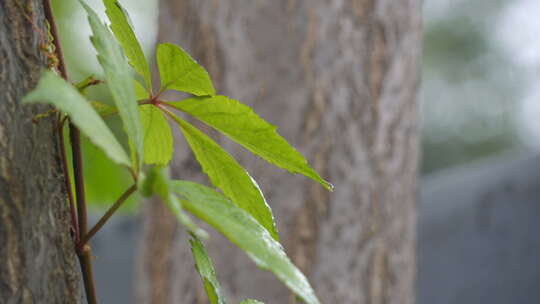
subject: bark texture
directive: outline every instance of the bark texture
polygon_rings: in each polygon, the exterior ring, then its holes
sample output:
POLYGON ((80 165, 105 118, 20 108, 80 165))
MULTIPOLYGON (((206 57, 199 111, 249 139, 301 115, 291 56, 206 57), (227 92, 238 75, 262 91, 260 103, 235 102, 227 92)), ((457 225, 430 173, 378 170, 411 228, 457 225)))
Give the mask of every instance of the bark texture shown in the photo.
POLYGON ((54 118, 43 119, 37 124, 32 124, 32 118, 39 113, 47 111, 46 107, 21 105, 20 100, 37 82, 40 72, 47 64, 46 56, 39 47, 41 40, 38 28, 45 29, 43 11, 40 1, 0 0, 0 267, 0 303, 79 303, 79 276, 71 238, 69 232, 70 222, 57 143, 54 118))
MULTIPOLYGON (((323 303, 414 304, 416 183, 418 150, 418 112, 416 98, 421 50, 421 0, 403 0, 298 1, 293 0, 257 1, 229 0, 162 0, 161 7, 159 40, 180 43, 205 65, 215 81, 218 91, 249 104, 266 119, 278 126, 280 133, 303 152, 321 175, 335 184, 335 192, 329 193, 313 182, 272 168, 226 140, 221 141, 248 169, 259 182, 275 214, 286 251, 307 275, 323 303)), ((196 275, 184 232, 158 227, 160 219, 148 219, 146 229, 165 235, 175 233, 174 243, 168 246, 177 250, 158 264, 147 254, 152 250, 143 244, 142 265, 148 269, 161 267, 159 272, 140 272, 139 303, 207 303, 196 275), (168 279, 159 281, 161 275, 168 279)), ((247 296, 269 303, 295 302, 289 292, 270 275, 259 270, 238 250, 214 234, 208 247, 230 301, 234 303, 247 296)), ((198 169, 182 142, 175 172, 183 178, 191 178, 198 169)), ((151 242, 151 235, 147 234, 144 242, 151 242)))

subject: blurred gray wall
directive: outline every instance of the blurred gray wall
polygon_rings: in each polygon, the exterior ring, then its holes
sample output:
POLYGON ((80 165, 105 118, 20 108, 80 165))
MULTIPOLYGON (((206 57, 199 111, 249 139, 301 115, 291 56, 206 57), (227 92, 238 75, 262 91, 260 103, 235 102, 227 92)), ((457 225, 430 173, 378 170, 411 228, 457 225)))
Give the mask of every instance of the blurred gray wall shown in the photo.
POLYGON ((418 273, 417 296, 419 304, 475 304, 479 303, 502 304, 540 303, 540 156, 511 156, 490 159, 473 165, 445 171, 435 176, 425 177, 422 186, 419 213, 418 273))
MULTIPOLYGON (((417 304, 521 304, 540 303, 540 156, 522 155, 513 155, 490 159, 455 169, 451 169, 423 178, 419 207, 419 224, 417 304)), ((140 226, 136 217, 120 216, 107 225, 105 230, 99 233, 93 243, 96 258, 95 263, 98 296, 102 303, 133 303, 132 288, 134 253, 140 226)))
MULTIPOLYGON (((140 225, 137 217, 124 215, 115 215, 92 240, 92 244, 93 254, 95 258, 93 264, 98 302, 102 304, 130 304, 135 303, 133 292, 134 274, 134 266, 137 247, 137 240, 140 234, 140 225)), ((91 220, 97 221, 98 216, 94 215, 91 220)))

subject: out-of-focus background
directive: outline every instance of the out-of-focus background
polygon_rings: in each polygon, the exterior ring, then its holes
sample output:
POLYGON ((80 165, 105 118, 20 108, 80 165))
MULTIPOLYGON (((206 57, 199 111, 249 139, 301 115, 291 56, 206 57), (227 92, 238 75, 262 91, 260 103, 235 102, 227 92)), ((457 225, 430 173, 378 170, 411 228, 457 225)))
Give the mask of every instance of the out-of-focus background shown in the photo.
MULTIPOLYGON (((540 2, 536 0, 503 1, 499 0, 425 0, 424 5, 424 54, 421 92, 422 134, 422 179, 420 192, 418 238, 418 273, 417 296, 419 304, 448 303, 540 303, 540 239, 535 235, 540 227, 540 157, 536 157, 540 142, 540 18, 540 2)), ((122 210, 123 214, 98 235, 94 245, 99 261, 95 263, 99 293, 105 303, 131 303, 134 254, 139 227, 136 216, 139 198, 135 198, 122 210)), ((55 6, 71 78, 78 81, 89 74, 101 75, 94 52, 88 39, 89 31, 86 20, 77 2, 55 0, 55 6)), ((86 142, 86 173, 97 178, 89 178, 88 192, 96 218, 128 185, 120 182, 126 174, 86 142)), ((157 31, 157 3, 153 0, 142 1, 124 0, 138 35, 150 58, 157 31)), ((94 99, 106 102, 110 99, 104 87, 95 87, 90 94, 94 99)), ((89 2, 102 13, 100 1, 89 2)), ((113 126, 119 123, 110 119, 113 126)))
POLYGON ((418 270, 417 303, 540 303, 540 264, 537 257, 540 253, 540 240, 537 235, 540 212, 540 158, 536 156, 540 141, 540 68, 540 40, 537 35, 540 28, 540 2, 535 0, 497 1, 426 0, 424 4, 425 40, 422 89, 423 147, 421 195, 419 209, 418 270))
POLYGON ((424 2, 425 39, 422 90, 421 90, 423 122, 423 149, 422 172, 427 174, 512 150, 527 150, 539 145, 540 131, 537 116, 540 109, 537 99, 539 93, 538 64, 540 57, 540 44, 535 37, 540 24, 535 15, 540 9, 539 1, 465 1, 429 0, 424 2))

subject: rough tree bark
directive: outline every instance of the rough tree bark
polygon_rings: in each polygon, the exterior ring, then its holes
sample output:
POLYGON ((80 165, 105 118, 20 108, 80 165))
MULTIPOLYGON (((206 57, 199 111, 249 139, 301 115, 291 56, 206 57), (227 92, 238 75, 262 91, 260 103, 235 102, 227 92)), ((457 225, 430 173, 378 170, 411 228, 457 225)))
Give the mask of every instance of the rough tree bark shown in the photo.
POLYGON ((47 66, 47 60, 39 45, 41 41, 38 27, 45 32, 43 8, 40 1, 0 0, 0 303, 80 303, 79 274, 69 231, 70 223, 57 142, 54 118, 43 119, 37 124, 32 124, 32 117, 47 110, 45 106, 21 106, 20 101, 23 95, 35 86, 41 70, 47 66))
MULTIPOLYGON (((308 276, 323 303, 414 303, 415 257, 415 213, 418 148, 418 124, 416 94, 419 81, 419 65, 421 50, 421 0, 296 1, 292 0, 258 1, 231 0, 213 1, 189 0, 162 0, 161 4, 159 40, 178 42, 205 65, 216 82, 218 91, 250 104, 265 118, 278 126, 281 133, 304 153, 319 172, 336 186, 335 193, 328 193, 319 185, 300 177, 292 177, 249 156, 228 141, 223 142, 259 181, 276 215, 281 235, 288 253, 308 276)), ((149 203, 147 210, 138 297, 140 303, 207 303, 194 270, 184 232, 171 225, 160 226, 157 207, 149 203), (175 253, 161 254, 172 248, 175 253)), ((270 275, 256 269, 246 257, 220 237, 213 235, 208 246, 227 294, 234 304, 246 295, 271 303, 286 303, 293 300, 288 291, 270 275)), ((177 160, 176 173, 184 178, 192 178, 197 169, 183 144, 183 158, 177 160)))

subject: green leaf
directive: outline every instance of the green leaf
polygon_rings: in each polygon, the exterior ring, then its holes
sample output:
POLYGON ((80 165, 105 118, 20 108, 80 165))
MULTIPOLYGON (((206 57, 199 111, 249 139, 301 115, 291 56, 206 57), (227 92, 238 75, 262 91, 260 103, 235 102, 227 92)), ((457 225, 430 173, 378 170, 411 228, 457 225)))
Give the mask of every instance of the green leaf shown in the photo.
MULTIPOLYGON (((94 145, 86 136, 82 136, 82 143, 84 163, 85 185, 85 191, 89 208, 100 208, 103 210, 107 209, 114 204, 120 195, 129 187, 133 185, 131 173, 125 167, 115 163, 99 148, 94 145)), ((118 212, 123 213, 130 213, 134 214, 140 207, 141 198, 137 194, 133 194, 124 202, 118 212)), ((71 164, 70 152, 69 150, 67 154, 71 164)))
POLYGON ((215 91, 209 75, 205 69, 201 66, 186 52, 178 46, 168 43, 164 43, 157 46, 157 61, 160 74, 162 90, 167 89, 171 89, 188 93, 198 96, 209 95, 214 95, 215 91))
POLYGON ((106 13, 111 23, 111 28, 118 41, 122 47, 129 62, 133 67, 135 71, 143 77, 147 89, 151 90, 152 86, 150 68, 141 47, 133 30, 127 11, 122 7, 118 1, 114 0, 102 0, 106 8, 106 13))
POLYGON ((183 208, 182 203, 172 191, 168 168, 166 167, 155 166, 151 168, 145 177, 140 188, 143 195, 148 197, 154 194, 158 195, 161 199, 170 209, 177 218, 179 222, 187 228, 191 232, 198 237, 203 238, 207 238, 208 236, 205 230, 198 227, 184 211, 183 208))
POLYGON ((225 304, 226 302, 224 298, 221 293, 219 281, 218 282, 213 264, 203 244, 197 237, 193 237, 190 241, 192 254, 194 258, 195 262, 196 268, 200 275, 211 304, 225 304))
POLYGON ((101 149, 114 161, 123 165, 130 166, 130 161, 128 156, 111 131, 91 105, 73 86, 52 72, 46 70, 43 74, 37 86, 34 90, 24 97, 23 103, 46 103, 54 105, 55 107, 69 115, 71 121, 97 146, 101 149))
POLYGON ((140 100, 148 99, 150 98, 150 94, 137 80, 133 80, 135 92, 136 99, 137 101, 140 100))
POLYGON ((221 132, 226 135, 252 152, 273 164, 287 170, 292 173, 300 173, 320 183, 328 189, 332 190, 332 185, 321 178, 317 172, 311 168, 305 158, 282 137, 276 132, 276 127, 270 124, 257 115, 252 109, 236 100, 223 96, 212 96, 210 97, 198 97, 190 98, 177 102, 167 103, 182 111, 189 114, 221 132))
POLYGON ((100 21, 98 16, 91 8, 81 1, 82 5, 88 13, 88 19, 93 33, 92 42, 98 54, 98 59, 105 72, 106 80, 109 87, 123 123, 124 128, 128 136, 131 153, 134 156, 132 160, 136 171, 141 167, 143 156, 143 135, 139 112, 137 106, 133 83, 129 66, 120 47, 106 26, 100 21))
POLYGON ((171 160, 173 152, 173 139, 170 127, 166 119, 157 107, 149 104, 150 105, 145 105, 139 106, 144 133, 144 163, 149 164, 166 165, 171 160))
POLYGON ((279 238, 271 209, 268 205, 256 182, 236 160, 213 140, 202 132, 187 122, 172 114, 173 119, 179 124, 180 128, 188 142, 203 170, 207 174, 214 185, 222 190, 224 194, 232 200, 237 205, 252 215, 261 225, 265 227, 276 240, 279 238))
POLYGON ((239 304, 263 304, 265 303, 256 300, 250 299, 246 299, 244 300, 239 304))
POLYGON ((304 301, 309 304, 318 304, 319 302, 313 290, 304 275, 294 266, 286 255, 281 245, 271 237, 267 230, 245 211, 235 205, 227 198, 215 191, 202 185, 186 181, 173 181, 171 184, 174 191, 181 195, 185 209, 210 225, 223 234, 232 242, 248 254, 251 259, 260 267, 270 271, 304 301))

